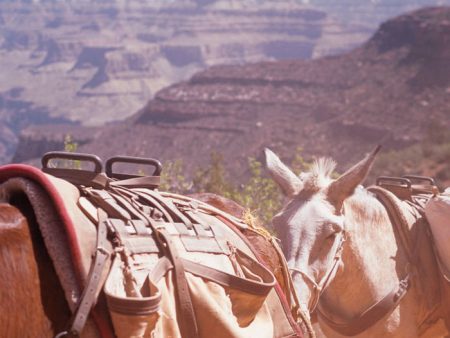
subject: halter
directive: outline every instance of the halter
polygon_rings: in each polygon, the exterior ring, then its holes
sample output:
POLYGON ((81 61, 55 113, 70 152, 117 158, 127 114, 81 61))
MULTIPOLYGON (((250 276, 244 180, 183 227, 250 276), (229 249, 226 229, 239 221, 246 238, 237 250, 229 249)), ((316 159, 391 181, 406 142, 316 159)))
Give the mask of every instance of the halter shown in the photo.
POLYGON ((333 259, 331 264, 326 271, 326 272, 319 282, 317 282, 306 272, 300 269, 294 267, 290 267, 289 270, 292 273, 297 273, 301 274, 304 278, 304 280, 309 282, 312 286, 312 295, 308 309, 310 313, 314 311, 319 301, 320 297, 329 285, 334 278, 342 258, 343 245, 346 240, 346 232, 344 229, 336 233, 332 247, 336 247, 333 259))

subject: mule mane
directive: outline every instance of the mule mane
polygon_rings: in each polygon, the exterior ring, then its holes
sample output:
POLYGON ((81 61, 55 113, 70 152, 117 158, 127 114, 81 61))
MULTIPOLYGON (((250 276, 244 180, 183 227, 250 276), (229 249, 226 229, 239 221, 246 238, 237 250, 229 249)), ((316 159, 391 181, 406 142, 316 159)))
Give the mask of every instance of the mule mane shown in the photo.
MULTIPOLYGON (((360 186, 355 189, 354 194, 345 201, 347 211, 351 211, 352 216, 355 220, 360 221, 370 219, 372 224, 376 225, 386 220, 386 216, 379 203, 374 203, 374 196, 368 191, 361 186, 360 186)), ((301 174, 300 177, 304 184, 303 193, 308 194, 314 193, 329 186, 333 180, 332 175, 336 167, 336 163, 333 159, 326 157, 322 157, 314 160, 309 172, 301 174)))
POLYGON ((322 158, 315 159, 313 163, 309 172, 300 175, 300 179, 304 182, 304 191, 314 192, 322 189, 326 187, 330 184, 332 180, 331 176, 336 166, 336 162, 330 158, 320 157, 322 158))

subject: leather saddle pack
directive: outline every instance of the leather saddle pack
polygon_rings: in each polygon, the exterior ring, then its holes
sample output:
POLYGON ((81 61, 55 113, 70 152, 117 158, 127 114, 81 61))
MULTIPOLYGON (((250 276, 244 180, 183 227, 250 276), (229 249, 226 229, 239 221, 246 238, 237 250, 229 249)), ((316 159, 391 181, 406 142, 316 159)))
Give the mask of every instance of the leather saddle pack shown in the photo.
POLYGON ((437 241, 442 239, 436 238, 430 226, 430 220, 427 216, 427 210, 434 199, 441 194, 432 178, 414 175, 406 175, 402 177, 378 177, 376 185, 368 188, 380 201, 385 207, 390 217, 398 238, 399 245, 405 253, 408 259, 408 268, 412 283, 416 285, 417 296, 424 305, 419 314, 422 319, 422 324, 420 328, 421 334, 428 331, 440 330, 440 326, 445 325, 450 329, 450 285, 440 269, 438 253, 436 246, 437 241))
MULTIPOLYGON (((157 160, 125 157, 116 157, 106 161, 105 172, 99 158, 92 155, 55 152, 44 155, 42 171, 28 165, 12 164, 0 168, 0 187, 7 202, 16 199, 18 195, 25 196, 33 210, 48 252, 52 260, 73 315, 66 329, 59 337, 83 336, 120 337, 234 337, 302 337, 310 326, 297 310, 297 300, 288 273, 283 274, 285 280, 279 281, 260 258, 243 233, 250 232, 252 236, 263 236, 239 219, 203 202, 184 196, 158 191, 161 166, 157 160), (149 177, 115 173, 112 167, 122 163, 154 166, 154 172, 149 177), (52 167, 52 162, 71 161, 72 168, 85 162, 93 166, 92 170, 52 167)), ((266 240, 274 250, 280 252, 274 240, 266 240)), ((280 254, 283 269, 287 271, 284 260, 280 254)))

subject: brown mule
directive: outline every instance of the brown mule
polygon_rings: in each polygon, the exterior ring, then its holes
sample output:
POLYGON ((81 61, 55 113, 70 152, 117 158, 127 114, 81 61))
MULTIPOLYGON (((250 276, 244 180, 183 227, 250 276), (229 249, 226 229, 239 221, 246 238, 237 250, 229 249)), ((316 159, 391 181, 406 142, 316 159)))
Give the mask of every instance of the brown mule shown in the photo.
MULTIPOLYGON (((247 229, 241 229, 242 234, 247 238, 257 256, 261 258, 265 265, 273 273, 285 295, 289 295, 292 291, 290 287, 286 269, 284 269, 284 258, 277 244, 273 243, 274 237, 269 234, 265 229, 256 227, 250 227, 247 229)), ((211 205, 240 219, 244 218, 246 211, 246 209, 232 200, 213 193, 196 193, 189 196, 211 205)))
POLYGON ((15 206, 5 203, 0 203, 0 264, 2 268, 2 273, 0 277, 0 337, 51 337, 61 330, 63 325, 68 321, 70 313, 54 269, 32 215, 26 215, 15 206))

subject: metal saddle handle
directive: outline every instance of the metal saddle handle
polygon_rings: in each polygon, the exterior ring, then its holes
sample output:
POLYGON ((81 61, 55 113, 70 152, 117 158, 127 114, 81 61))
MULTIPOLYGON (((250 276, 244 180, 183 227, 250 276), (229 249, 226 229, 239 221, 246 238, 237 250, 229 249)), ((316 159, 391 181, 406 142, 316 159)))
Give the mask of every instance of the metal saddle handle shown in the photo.
POLYGON ((435 195, 439 193, 439 189, 436 184, 434 179, 430 177, 417 175, 404 175, 403 177, 408 179, 412 181, 413 185, 412 184, 412 189, 414 194, 431 194, 435 195))
POLYGON ((413 175, 404 175, 401 177, 408 179, 413 182, 428 182, 430 185, 435 186, 436 186, 435 180, 432 178, 427 176, 413 175))
POLYGON ((393 185, 410 189, 412 184, 410 180, 406 177, 397 177, 385 176, 381 176, 376 179, 376 186, 393 185))
POLYGON ((89 162, 94 164, 94 170, 89 170, 70 168, 75 170, 86 171, 97 173, 101 173, 103 168, 102 161, 98 156, 90 154, 59 151, 52 151, 44 154, 41 161, 44 170, 51 169, 62 169, 60 168, 53 168, 49 166, 51 160, 56 159, 60 159, 76 161, 85 162, 89 162))
POLYGON ((115 156, 108 159, 105 164, 105 172, 108 177, 117 179, 121 180, 139 177, 142 177, 142 175, 122 173, 114 172, 113 165, 117 163, 136 164, 141 164, 148 165, 154 167, 154 170, 151 176, 160 176, 162 169, 162 165, 160 161, 152 158, 147 158, 127 156, 115 156))
POLYGON ((42 163, 42 171, 46 173, 65 180, 76 185, 80 185, 98 187, 103 187, 108 179, 102 172, 103 168, 102 161, 98 156, 89 154, 58 151, 53 151, 44 154, 41 161, 42 163), (79 162, 78 165, 62 168, 50 166, 50 161, 56 159, 74 161, 79 162), (81 163, 92 163, 94 166, 93 170, 81 169, 81 163))
POLYGON ((138 185, 148 185, 153 187, 159 185, 159 179, 162 169, 162 165, 160 161, 152 158, 146 158, 126 156, 115 156, 108 159, 105 164, 105 173, 103 173, 103 165, 102 160, 98 156, 90 154, 59 151, 53 151, 44 154, 42 158, 42 171, 62 179, 64 179, 76 185, 90 186, 100 188, 104 188, 110 179, 124 180, 135 179, 127 184, 138 185), (115 163, 142 164, 151 166, 154 168, 153 172, 150 176, 134 174, 114 172, 113 167, 115 163), (50 166, 51 160, 66 160, 79 162, 76 166, 61 168, 50 166), (92 170, 82 169, 80 163, 90 163, 94 166, 92 170))

